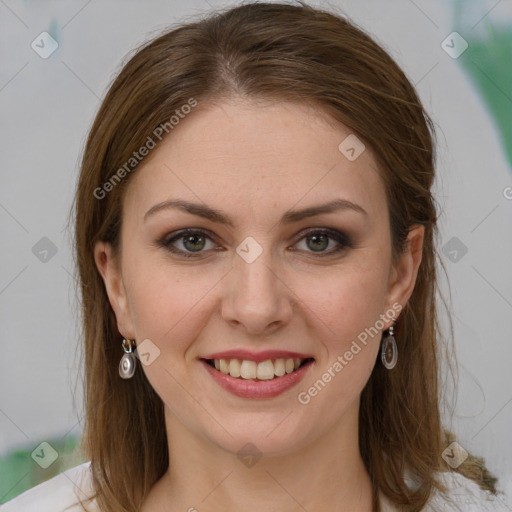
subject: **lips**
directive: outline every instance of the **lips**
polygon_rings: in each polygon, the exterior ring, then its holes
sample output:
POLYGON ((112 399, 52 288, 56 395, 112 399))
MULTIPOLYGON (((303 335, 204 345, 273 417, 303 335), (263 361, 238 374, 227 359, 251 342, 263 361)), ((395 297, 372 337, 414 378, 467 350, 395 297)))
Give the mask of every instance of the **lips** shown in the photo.
POLYGON ((246 398, 270 398, 282 393, 299 382, 314 360, 311 355, 288 351, 265 351, 256 353, 245 350, 231 350, 207 355, 201 359, 209 373, 220 386, 234 394, 246 398))

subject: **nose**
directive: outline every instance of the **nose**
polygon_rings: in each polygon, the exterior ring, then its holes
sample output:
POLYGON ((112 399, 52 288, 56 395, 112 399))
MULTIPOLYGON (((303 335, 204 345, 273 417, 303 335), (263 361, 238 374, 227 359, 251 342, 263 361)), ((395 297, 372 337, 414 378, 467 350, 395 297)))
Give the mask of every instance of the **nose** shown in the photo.
POLYGON ((250 263, 236 253, 234 260, 233 267, 226 278, 226 283, 222 306, 222 316, 226 322, 248 334, 265 336, 271 334, 289 322, 293 313, 294 295, 283 273, 282 266, 273 261, 271 249, 265 249, 255 260, 250 263))

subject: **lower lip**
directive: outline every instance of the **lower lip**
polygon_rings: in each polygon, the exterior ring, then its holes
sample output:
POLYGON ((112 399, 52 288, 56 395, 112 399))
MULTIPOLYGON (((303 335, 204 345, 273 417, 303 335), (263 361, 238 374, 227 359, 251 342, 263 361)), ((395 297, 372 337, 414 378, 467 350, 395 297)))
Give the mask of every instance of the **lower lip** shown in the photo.
POLYGON ((289 374, 269 380, 261 380, 261 381, 236 378, 225 374, 215 369, 208 363, 204 360, 201 360, 206 369, 215 381, 224 389, 237 396, 244 398, 271 398, 280 395, 300 382, 314 361, 309 361, 297 370, 289 374))

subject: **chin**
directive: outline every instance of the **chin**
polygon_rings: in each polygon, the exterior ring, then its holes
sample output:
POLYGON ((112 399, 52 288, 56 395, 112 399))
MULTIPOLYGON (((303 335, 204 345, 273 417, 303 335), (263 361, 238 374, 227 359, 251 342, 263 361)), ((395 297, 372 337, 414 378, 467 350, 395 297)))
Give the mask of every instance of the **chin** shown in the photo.
POLYGON ((305 425, 296 423, 296 414, 292 413, 269 414, 265 419, 265 413, 260 412, 256 414, 249 414, 244 418, 240 418, 235 423, 223 422, 225 430, 221 428, 206 435, 211 441, 222 449, 232 453, 239 457, 248 452, 268 456, 280 456, 300 450, 311 441, 311 430, 305 425))

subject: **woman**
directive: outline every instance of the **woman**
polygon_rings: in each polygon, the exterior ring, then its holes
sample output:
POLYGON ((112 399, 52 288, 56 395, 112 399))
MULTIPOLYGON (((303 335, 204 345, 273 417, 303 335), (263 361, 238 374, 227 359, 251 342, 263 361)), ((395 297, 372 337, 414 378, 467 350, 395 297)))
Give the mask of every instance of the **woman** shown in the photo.
MULTIPOLYGON (((90 460, 57 486, 61 493, 79 479, 79 497, 96 494, 71 510, 129 511, 334 510, 359 511, 506 510, 481 459, 468 456, 442 428, 439 409, 435 247, 437 213, 431 189, 434 178, 433 126, 408 79, 386 52, 350 21, 303 4, 248 4, 179 27, 144 45, 123 67, 104 100, 87 140, 76 197, 76 254, 83 304, 86 382, 86 424, 83 449, 90 460)), ((46 503, 53 511, 75 503, 70 494, 60 498, 45 483, 6 505, 7 512, 46 503)))

